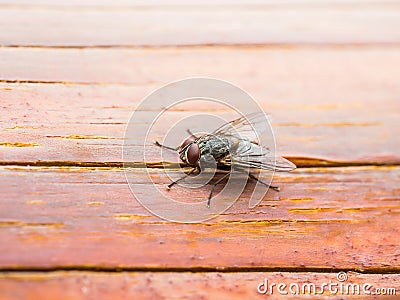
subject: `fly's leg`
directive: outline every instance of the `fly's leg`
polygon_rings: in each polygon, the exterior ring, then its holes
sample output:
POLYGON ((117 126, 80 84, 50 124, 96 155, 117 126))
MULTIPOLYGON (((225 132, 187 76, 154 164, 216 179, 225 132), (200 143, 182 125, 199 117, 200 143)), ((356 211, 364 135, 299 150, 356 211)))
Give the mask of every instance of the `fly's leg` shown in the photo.
POLYGON ((178 149, 179 148, 175 148, 167 146, 161 144, 157 141, 154 141, 154 144, 159 147, 173 151, 177 151, 178 149))
POLYGON ((270 185, 262 181, 258 178, 250 173, 248 174, 250 178, 254 180, 259 182, 265 186, 274 190, 278 192, 280 191, 280 188, 279 187, 270 185))
POLYGON ((226 177, 230 175, 230 173, 225 174, 222 178, 221 178, 214 183, 212 185, 210 193, 208 199, 207 204, 208 209, 210 206, 211 199, 215 188, 219 183, 223 181, 226 177))
POLYGON ((188 134, 189 134, 196 139, 198 139, 198 137, 192 133, 188 128, 187 130, 188 134))
POLYGON ((183 180, 189 176, 194 173, 195 170, 199 170, 198 169, 196 166, 195 168, 193 168, 190 172, 186 174, 182 177, 170 183, 167 187, 169 189, 173 186, 179 182, 183 180))

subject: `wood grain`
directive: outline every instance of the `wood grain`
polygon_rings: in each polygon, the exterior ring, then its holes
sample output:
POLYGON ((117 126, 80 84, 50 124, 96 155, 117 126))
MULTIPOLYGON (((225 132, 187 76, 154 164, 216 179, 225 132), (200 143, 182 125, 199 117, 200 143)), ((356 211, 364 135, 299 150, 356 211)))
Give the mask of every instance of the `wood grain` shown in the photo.
MULTIPOLYGON (((0 288, 2 292, 0 299, 55 299, 125 299, 129 298, 154 299, 244 299, 280 299, 284 297, 290 299, 294 297, 286 287, 289 294, 284 296, 277 291, 276 286, 273 292, 266 295, 257 293, 257 286, 267 278, 269 283, 284 283, 288 286, 293 282, 301 288, 304 283, 314 283, 318 288, 316 292, 320 292, 319 286, 328 282, 338 283, 335 273, 288 273, 284 272, 224 273, 154 273, 150 272, 142 273, 129 272, 113 273, 67 272, 36 273, 8 273, 0 275, 0 288)), ((372 285, 371 293, 377 293, 376 288, 397 288, 397 295, 400 284, 398 275, 361 274, 348 272, 348 280, 344 283, 361 284, 368 283, 372 285)), ((360 295, 372 297, 364 294, 356 295, 337 294, 332 296, 327 289, 324 295, 332 299, 339 299, 345 297, 349 299, 359 299, 360 295)), ((385 298, 394 297, 389 295, 384 296, 385 298)), ((309 291, 306 286, 305 291, 309 291)))
MULTIPOLYGON (((176 224, 163 221, 147 212, 132 196, 122 170, 117 168, 98 168, 16 167, 1 167, 0 194, 0 268, 10 269, 96 267, 108 269, 120 268, 180 268, 186 269, 204 267, 224 269, 246 267, 347 269, 376 271, 382 272, 400 269, 398 241, 399 234, 399 190, 396 186, 400 176, 400 167, 323 168, 298 170, 289 174, 280 174, 274 178, 274 183, 283 189, 280 193, 269 192, 261 205, 252 210, 248 210, 247 201, 252 188, 250 183, 242 196, 230 210, 212 220, 201 224, 176 224)), ((179 186, 168 192, 162 187, 170 181, 162 170, 152 169, 149 174, 161 191, 176 199, 196 201, 205 201, 210 189, 204 188, 189 191, 179 186)), ((152 186, 143 169, 133 169, 136 184, 152 186)))
MULTIPOLYGON (((280 295, 259 295, 255 288, 266 278, 271 282, 320 283, 335 281, 338 271, 347 271, 349 283, 371 283, 374 287, 393 288, 399 293, 400 253, 398 242, 400 234, 400 166, 399 114, 400 110, 400 0, 341 0, 337 1, 309 0, 209 0, 201 1, 120 0, 52 1, 0 0, 0 240, 0 299, 240 299, 265 298, 278 299, 280 295), (128 186, 122 165, 122 147, 125 141, 134 155, 142 152, 142 142, 123 136, 132 111, 142 110, 142 118, 137 124, 137 130, 144 130, 150 121, 145 118, 155 107, 139 107, 141 100, 150 92, 169 82, 193 76, 222 78, 248 91, 271 116, 279 154, 290 158, 302 167, 289 174, 277 174, 272 181, 283 189, 278 193, 269 191, 259 206, 249 210, 248 203, 254 183, 249 183, 238 201, 227 211, 206 222, 195 224, 169 223, 150 213, 137 202, 128 186)), ((161 157, 157 147, 148 147, 146 163, 138 161, 130 171, 131 186, 136 195, 157 188, 168 196, 181 201, 205 202, 210 187, 191 190, 178 186, 167 192, 165 186, 171 180, 160 167, 161 157)), ((147 146, 155 139, 162 140, 168 128, 182 117, 199 113, 212 113, 231 120, 233 114, 222 106, 199 103, 173 107, 149 135, 147 146)), ((176 164, 168 164, 170 174, 177 175, 176 164)), ((154 196, 153 203, 161 207, 161 199, 154 196)))
POLYGON ((249 7, 270 6, 281 6, 286 7, 289 5, 294 7, 301 6, 308 8, 312 7, 314 5, 325 6, 348 6, 359 5, 366 6, 375 5, 382 6, 398 4, 400 0, 387 0, 383 1, 379 0, 336 0, 332 1, 318 0, 205 0, 200 3, 195 0, 171 0, 167 2, 160 0, 117 0, 113 1, 103 0, 84 0, 86 1, 72 0, 67 2, 60 0, 37 0, 33 2, 28 0, 0 0, 0 5, 6 6, 31 7, 39 7, 43 6, 48 7, 58 6, 65 7, 92 7, 97 8, 101 7, 110 8, 143 7, 150 7, 154 6, 161 7, 167 7, 178 8, 182 6, 194 7, 205 6, 241 7, 245 6, 249 7))
MULTIPOLYGON (((398 163, 399 139, 393 138, 399 134, 399 104, 400 52, 398 48, 368 47, 364 48, 318 49, 303 47, 291 49, 258 48, 236 49, 221 47, 205 47, 198 49, 132 49, 128 50, 84 49, 0 49, 1 79, 0 97, 4 113, 0 117, 2 127, 0 161, 69 161, 120 162, 125 127, 132 113, 146 94, 168 82, 196 74, 226 79, 238 85, 250 93, 272 117, 272 123, 277 139, 278 151, 281 155, 366 163, 398 163), (22 84, 9 82, 15 80, 29 81, 22 84), (60 82, 58 84, 42 83, 48 81, 60 82), (186 65, 182 70, 175 65, 186 65), (41 67, 37 67, 36 61, 41 61, 41 67)), ((172 124, 183 116, 206 111, 210 104, 181 107, 171 111, 165 124, 172 124)), ((150 136, 149 141, 163 138, 166 132, 159 130, 150 136)), ((227 110, 212 106, 214 113, 224 115, 229 120, 227 110)), ((156 148, 150 151, 151 160, 159 159, 156 148)))
MULTIPOLYGON (((377 46, 361 47, 352 46, 340 47, 253 47, 203 46, 201 47, 173 47, 122 49, 70 49, 0 48, 0 80, 5 81, 22 81, 43 83, 90 84, 114 84, 145 87, 151 85, 159 85, 187 77, 214 77, 233 82, 244 88, 254 87, 274 90, 276 85, 280 86, 281 98, 286 92, 286 97, 293 96, 300 88, 309 93, 307 99, 299 99, 304 102, 318 95, 322 105, 326 97, 337 98, 340 103, 343 96, 343 90, 351 88, 359 92, 363 91, 366 98, 371 88, 381 88, 374 93, 387 93, 398 87, 396 79, 399 74, 400 55, 398 46, 386 47, 377 46)), ((266 94, 263 98, 274 96, 266 94)))
POLYGON ((365 4, 360 6, 317 6, 311 7, 303 6, 265 6, 204 6, 196 7, 180 6, 171 8, 154 5, 142 7, 125 7, 110 9, 94 9, 90 5, 86 10, 79 6, 75 9, 54 6, 50 9, 44 6, 30 8, 9 6, 0 7, 0 26, 3 30, 0 42, 2 46, 138 46, 223 44, 224 45, 251 44, 380 44, 399 44, 400 34, 394 28, 400 28, 400 6, 396 5, 371 5, 365 4))

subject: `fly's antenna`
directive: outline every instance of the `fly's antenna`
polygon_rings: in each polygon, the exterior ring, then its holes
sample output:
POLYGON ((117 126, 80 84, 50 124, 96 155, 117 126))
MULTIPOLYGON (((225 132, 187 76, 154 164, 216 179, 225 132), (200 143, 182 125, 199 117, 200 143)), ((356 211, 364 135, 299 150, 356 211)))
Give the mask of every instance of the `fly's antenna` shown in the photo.
POLYGON ((167 146, 166 146, 162 144, 157 141, 154 141, 154 144, 159 147, 173 151, 177 151, 179 148, 180 147, 175 148, 167 146))

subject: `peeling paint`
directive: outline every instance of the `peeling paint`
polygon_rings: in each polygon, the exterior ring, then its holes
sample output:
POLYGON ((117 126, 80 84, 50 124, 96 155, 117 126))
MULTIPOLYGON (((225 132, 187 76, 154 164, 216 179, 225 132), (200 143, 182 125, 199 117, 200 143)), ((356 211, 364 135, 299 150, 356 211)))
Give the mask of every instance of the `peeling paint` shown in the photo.
POLYGON ((112 217, 114 218, 121 221, 127 221, 140 219, 151 218, 151 216, 138 215, 132 214, 117 214, 112 217))
POLYGON ((95 202, 90 202, 86 205, 91 206, 101 206, 105 203, 104 202, 100 202, 94 201, 95 202))
POLYGON ((31 201, 27 201, 26 204, 31 205, 40 205, 48 203, 42 200, 33 200, 31 201))
POLYGON ((40 129, 37 127, 31 126, 27 126, 15 125, 15 126, 4 128, 6 130, 24 129, 40 129))
POLYGON ((54 228, 64 227, 64 223, 40 223, 42 222, 33 223, 17 221, 0 221, 0 227, 11 227, 15 226, 22 227, 56 227, 54 228))
POLYGON ((294 202, 303 202, 315 200, 312 198, 292 198, 290 199, 289 200, 289 201, 294 202))
POLYGON ((292 213, 314 213, 323 212, 336 211, 340 209, 337 207, 330 208, 328 207, 320 207, 316 208, 291 208, 287 210, 292 213))
POLYGON ((31 143, 13 142, 0 142, 0 146, 9 147, 37 147, 42 145, 38 143, 31 143))
POLYGON ((65 135, 67 136, 59 135, 46 135, 47 138, 53 138, 70 139, 123 139, 121 138, 111 137, 105 136, 87 135, 65 135))

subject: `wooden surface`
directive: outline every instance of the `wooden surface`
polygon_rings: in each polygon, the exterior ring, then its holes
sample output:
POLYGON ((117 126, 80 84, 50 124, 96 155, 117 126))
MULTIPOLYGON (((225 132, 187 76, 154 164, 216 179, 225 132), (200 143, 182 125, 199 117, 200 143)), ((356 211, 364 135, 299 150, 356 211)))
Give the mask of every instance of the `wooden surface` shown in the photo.
MULTIPOLYGON (((189 299, 207 299, 211 295, 219 299, 249 299, 257 297, 256 286, 263 281, 265 277, 274 282, 291 281, 301 284, 308 283, 311 278, 317 285, 336 280, 334 274, 318 274, 312 275, 308 273, 264 272, 240 273, 174 273, 128 272, 110 273, 98 272, 94 273, 84 272, 60 272, 47 274, 32 272, 33 273, 5 274, 0 277, 0 288, 8 298, 20 297, 22 299, 38 298, 43 299, 68 299, 91 298, 123 299, 140 297, 140 299, 158 299, 162 298, 173 299, 181 299, 181 295, 189 295, 189 299), (42 293, 44 288, 47 294, 42 293)), ((399 286, 399 279, 397 275, 391 275, 359 274, 350 272, 348 276, 354 283, 373 282, 383 286, 399 286)), ((275 291, 269 299, 283 299, 275 291)), ((392 297, 385 295, 383 299, 392 297)), ((261 299, 267 297, 262 294, 261 299)))
MULTIPOLYGON (((365 270, 395 269, 400 266, 400 254, 397 241, 400 231, 398 188, 394 188, 400 176, 400 169, 396 167, 317 168, 301 169, 289 174, 280 174, 274 178, 274 183, 283 188, 280 193, 269 191, 265 200, 253 210, 248 209, 247 198, 251 189, 251 184, 234 206, 220 216, 203 224, 187 224, 181 225, 164 221, 150 214, 133 199, 123 173, 119 168, 99 168, 16 167, 2 167, 1 190, 2 201, 1 218, 1 251, 0 264, 5 268, 16 269, 33 268, 55 268, 89 266, 105 268, 186 268, 206 267, 222 269, 232 267, 311 268, 328 270, 337 268, 365 270), (32 252, 32 247, 41 250, 32 252)), ((184 188, 178 187, 168 192, 170 197, 202 201, 208 196, 209 188, 194 190, 189 194, 184 188)), ((155 169, 150 171, 152 178, 161 188, 169 182, 163 170, 155 169)), ((147 184, 143 170, 137 169, 137 184, 147 184)))
MULTIPOLYGON (((399 295, 400 253, 399 125, 400 101, 400 1, 324 1, 320 0, 186 1, 136 1, 124 0, 50 1, 0 0, 0 7, 0 176, 0 299, 123 299, 130 298, 155 299, 168 298, 209 299, 267 298, 257 293, 257 285, 266 278, 272 282, 320 283, 335 279, 338 272, 346 271, 351 283, 369 283, 377 287, 396 288, 399 295), (149 213, 133 198, 124 176, 121 153, 126 125, 132 112, 149 92, 171 81, 194 76, 207 76, 227 80, 249 92, 272 117, 278 153, 294 161, 300 168, 288 174, 277 174, 272 181, 282 189, 280 193, 269 191, 260 206, 249 211, 248 200, 253 184, 249 183, 244 193, 229 211, 207 222, 198 224, 179 224, 166 222, 149 213)), ((149 144, 148 162, 135 161, 136 184, 147 184, 145 165, 158 188, 162 189, 170 181, 161 168, 159 150, 149 144)), ((169 126, 183 116, 206 111, 229 117, 231 112, 221 108, 196 105, 171 110, 164 126, 169 126)), ((202 200, 208 195, 208 188, 192 191, 177 186, 168 193, 176 198, 202 200)), ((148 140, 162 139, 164 132, 155 130, 148 140)), ((137 141, 132 143, 131 151, 140 151, 137 141)), ((146 126, 144 122, 137 125, 139 130, 146 126)))

